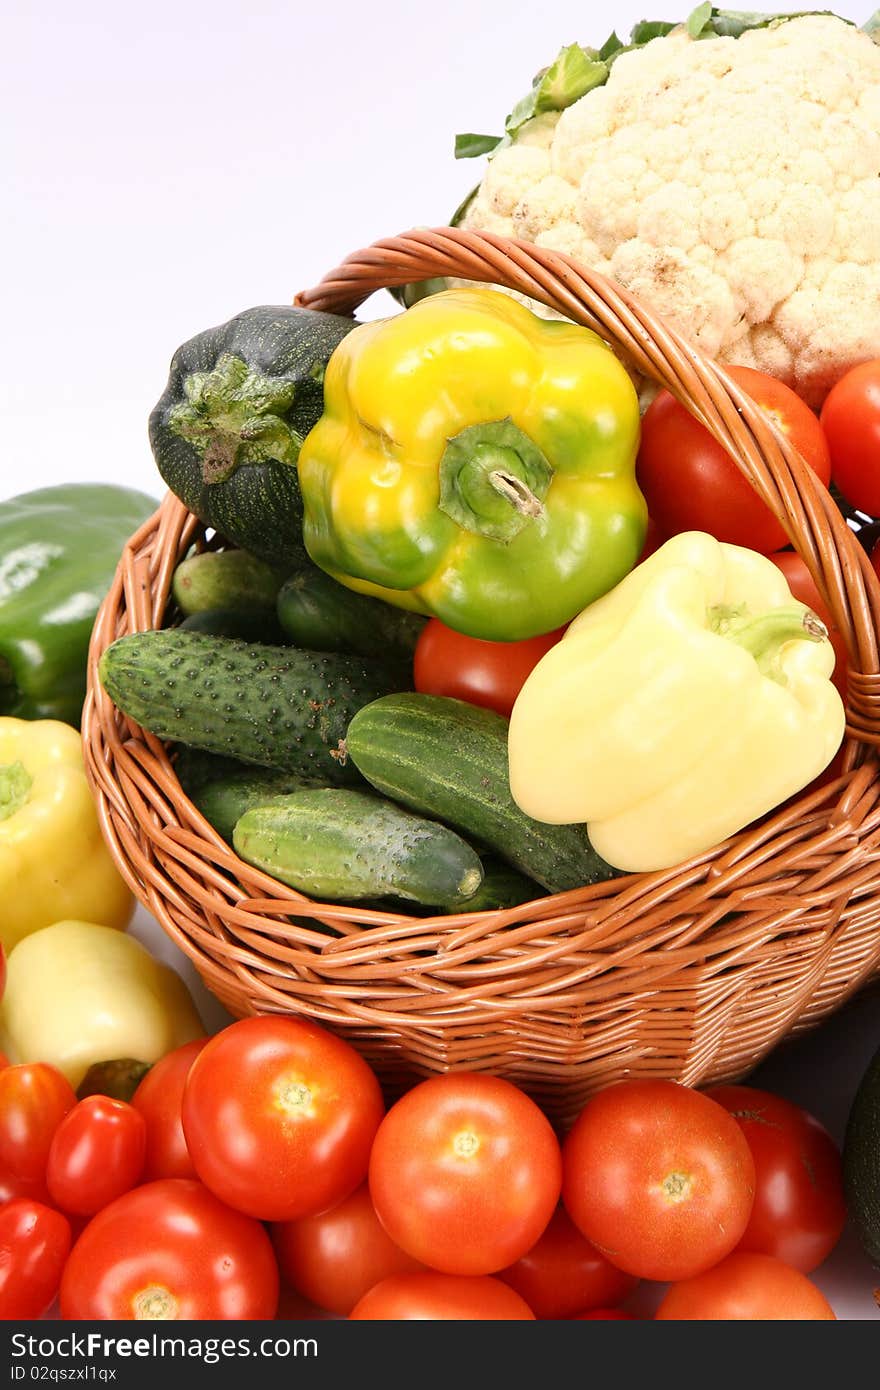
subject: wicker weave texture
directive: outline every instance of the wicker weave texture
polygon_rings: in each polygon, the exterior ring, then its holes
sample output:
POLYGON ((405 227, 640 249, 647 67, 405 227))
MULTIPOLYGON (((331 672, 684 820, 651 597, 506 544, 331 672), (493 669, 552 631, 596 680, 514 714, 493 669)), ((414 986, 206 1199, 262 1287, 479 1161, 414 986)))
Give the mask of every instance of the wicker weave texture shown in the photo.
POLYGON ((564 1123, 595 1088, 627 1075, 663 1075, 696 1084, 741 1076, 784 1037, 815 1024, 867 981, 880 965, 880 692, 877 635, 880 625, 880 591, 870 563, 833 502, 796 453, 728 376, 624 291, 560 254, 486 234, 445 228, 388 239, 352 256, 296 302, 336 312, 351 312, 374 290, 441 274, 506 285, 596 330, 642 374, 667 387, 711 430, 782 523, 824 596, 850 649, 848 732, 842 776, 698 858, 664 873, 632 875, 507 910, 424 918, 310 901, 240 861, 183 795, 164 745, 123 716, 103 692, 96 673, 101 653, 117 636, 163 625, 174 565, 203 534, 197 521, 170 495, 128 544, 93 633, 82 731, 86 761, 105 837, 132 890, 192 961, 206 985, 234 1015, 295 1011, 345 1035, 373 1063, 392 1095, 415 1078, 455 1067, 495 1072, 519 1083, 564 1123))

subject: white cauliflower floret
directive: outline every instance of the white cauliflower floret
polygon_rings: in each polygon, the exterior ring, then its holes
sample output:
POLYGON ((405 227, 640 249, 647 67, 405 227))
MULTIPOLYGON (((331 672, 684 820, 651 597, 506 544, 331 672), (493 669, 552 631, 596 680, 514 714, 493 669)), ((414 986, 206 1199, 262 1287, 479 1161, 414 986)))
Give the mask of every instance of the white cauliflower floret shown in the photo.
POLYGON ((809 15, 730 38, 691 39, 683 28, 618 57, 606 82, 560 113, 537 117, 493 158, 463 225, 516 236, 569 253, 628 287, 712 355, 779 375, 816 407, 848 366, 880 353, 880 48, 867 34, 832 16, 809 15))

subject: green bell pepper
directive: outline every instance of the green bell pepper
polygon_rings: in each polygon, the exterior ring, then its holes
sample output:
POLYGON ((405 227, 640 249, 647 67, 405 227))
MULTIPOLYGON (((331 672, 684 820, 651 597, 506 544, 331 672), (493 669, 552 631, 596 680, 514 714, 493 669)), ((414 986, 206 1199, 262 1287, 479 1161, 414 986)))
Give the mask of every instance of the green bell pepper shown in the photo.
POLYGON ((125 541, 156 510, 157 501, 143 493, 115 484, 64 484, 27 492, 0 503, 0 714, 29 719, 53 718, 78 726, 85 692, 88 644, 98 608, 109 588, 125 541))

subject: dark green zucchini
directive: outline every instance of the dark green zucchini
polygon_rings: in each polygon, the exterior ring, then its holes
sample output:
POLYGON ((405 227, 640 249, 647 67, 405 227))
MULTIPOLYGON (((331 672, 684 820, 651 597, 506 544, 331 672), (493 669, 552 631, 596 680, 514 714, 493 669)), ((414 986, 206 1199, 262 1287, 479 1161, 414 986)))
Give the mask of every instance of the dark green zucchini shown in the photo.
POLYGON ((843 1168, 845 1197, 848 1213, 865 1251, 874 1264, 880 1266, 880 1049, 878 1049, 859 1084, 849 1112, 843 1143, 843 1168))
POLYGON ((289 306, 263 305, 243 311, 227 322, 199 333, 176 350, 165 390, 149 417, 149 437, 157 467, 166 484, 192 513, 223 536, 269 563, 305 563, 307 559, 302 539, 302 506, 296 465, 301 441, 323 412, 323 373, 332 351, 355 325, 353 319, 289 306))
POLYGON ((509 788, 507 742, 508 721, 494 712, 448 698, 407 692, 386 696, 364 706, 351 720, 345 742, 348 755, 367 780, 385 795, 419 813, 438 818, 498 855, 551 892, 559 892, 614 877, 618 874, 592 849, 583 826, 552 826, 528 818, 513 801, 509 788))
POLYGON ((480 860, 470 846, 445 825, 415 815, 372 793, 335 788, 297 792, 247 811, 236 824, 232 843, 241 858, 311 897, 325 901, 354 901, 386 895, 440 907, 464 909, 483 879, 480 860))
POLYGON ((284 583, 277 597, 277 614, 280 625, 294 643, 314 650, 345 651, 369 655, 384 653, 411 662, 417 640, 427 621, 425 617, 349 589, 312 565, 292 575, 284 583))
POLYGON ((317 777, 329 783, 361 782, 345 753, 344 735, 351 718, 362 705, 395 688, 395 679, 378 663, 358 657, 261 645, 176 629, 131 633, 110 645, 101 656, 99 672, 103 687, 121 710, 157 736, 235 758, 239 761, 317 777))

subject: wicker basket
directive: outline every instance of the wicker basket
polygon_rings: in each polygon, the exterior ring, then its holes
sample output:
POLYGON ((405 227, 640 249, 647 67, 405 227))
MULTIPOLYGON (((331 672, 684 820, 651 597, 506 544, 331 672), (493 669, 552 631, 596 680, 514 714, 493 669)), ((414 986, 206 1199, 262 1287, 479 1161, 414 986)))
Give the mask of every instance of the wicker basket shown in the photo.
POLYGON ((97 663, 103 649, 120 634, 162 625, 174 565, 202 534, 199 523, 171 496, 130 540, 93 633, 83 731, 86 760, 107 842, 132 890, 194 964, 206 985, 237 1017, 266 1011, 307 1014, 349 1039, 373 1063, 392 1095, 415 1078, 454 1067, 490 1071, 517 1081, 562 1122, 577 1112, 592 1089, 624 1076, 668 1076, 692 1085, 741 1076, 785 1036, 817 1023, 869 979, 880 962, 880 810, 878 645, 880 591, 869 562, 832 500, 792 449, 728 377, 627 293, 563 255, 495 236, 445 228, 390 239, 352 256, 297 303, 348 314, 376 289, 442 275, 506 285, 598 331, 640 373, 669 388, 712 432, 781 521, 825 597, 850 651, 848 727, 843 776, 711 851, 668 872, 634 875, 501 911, 425 918, 312 902, 241 862, 182 794, 164 745, 122 716, 97 684, 97 663))

